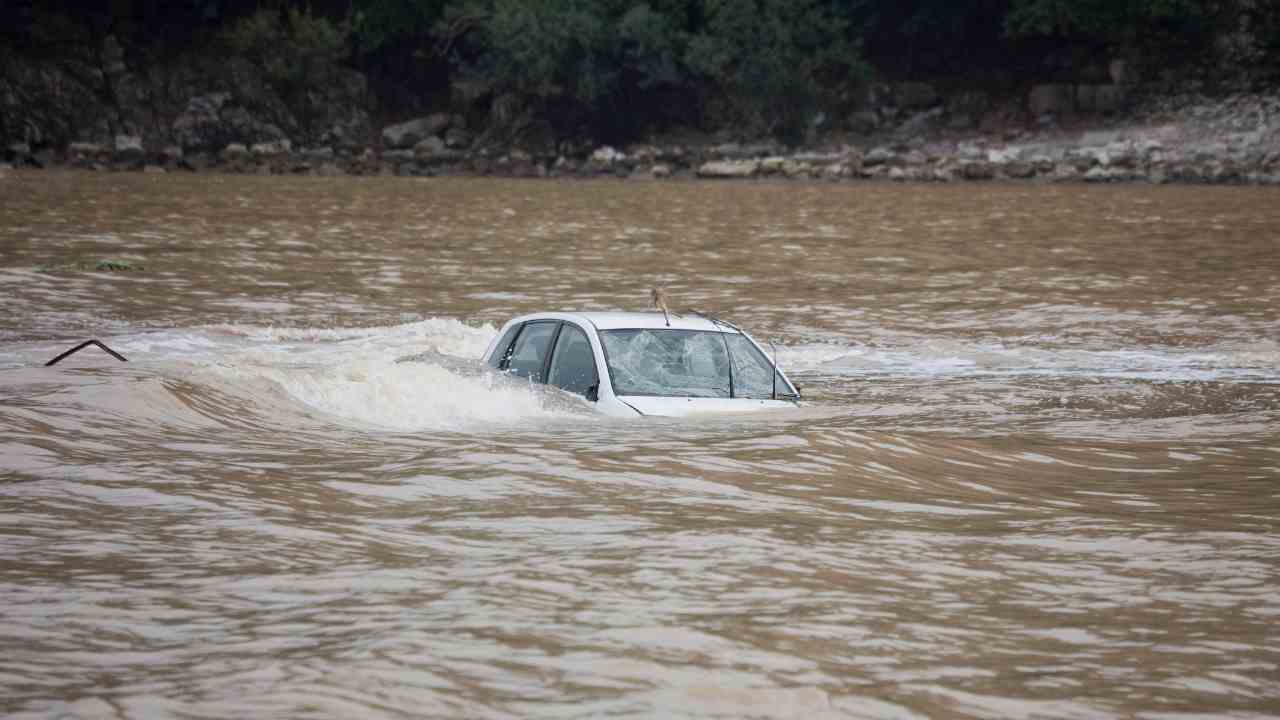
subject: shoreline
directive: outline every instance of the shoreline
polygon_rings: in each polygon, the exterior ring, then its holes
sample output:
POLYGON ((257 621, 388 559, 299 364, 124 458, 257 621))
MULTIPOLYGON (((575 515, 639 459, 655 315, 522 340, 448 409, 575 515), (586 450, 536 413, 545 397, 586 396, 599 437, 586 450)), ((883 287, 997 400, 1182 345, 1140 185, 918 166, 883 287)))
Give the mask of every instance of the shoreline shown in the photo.
POLYGON ((982 133, 930 128, 925 122, 907 122, 912 132, 895 131, 877 136, 835 137, 793 149, 768 141, 747 143, 654 141, 620 148, 604 145, 557 153, 512 147, 459 147, 443 121, 433 131, 421 132, 425 119, 383 129, 380 145, 294 147, 288 138, 251 144, 231 142, 214 151, 189 151, 175 144, 147 148, 139 136, 117 135, 112 143, 73 142, 59 149, 33 149, 20 142, 7 147, 0 170, 65 169, 106 172, 178 172, 267 175, 548 178, 565 179, 609 177, 654 180, 698 179, 735 181, 770 180, 846 182, 879 181, 925 183, 1004 182, 1033 183, 1111 183, 1280 186, 1280 94, 1241 94, 1217 100, 1197 95, 1156 95, 1123 116, 1076 122, 1076 128, 1061 128, 1054 117, 1036 129, 1012 128, 982 133))

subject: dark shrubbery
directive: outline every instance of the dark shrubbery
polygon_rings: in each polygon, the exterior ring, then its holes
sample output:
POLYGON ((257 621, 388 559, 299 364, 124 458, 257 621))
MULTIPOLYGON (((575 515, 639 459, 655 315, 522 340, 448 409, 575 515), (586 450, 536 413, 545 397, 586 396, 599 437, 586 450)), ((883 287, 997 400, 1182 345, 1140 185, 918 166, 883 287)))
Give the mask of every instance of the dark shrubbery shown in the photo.
POLYGON ((30 57, 57 58, 67 54, 102 65, 102 48, 118 47, 132 66, 155 62, 204 44, 228 48, 239 60, 255 64, 297 114, 342 67, 363 71, 388 116, 437 109, 463 88, 488 121, 514 133, 537 125, 557 138, 584 137, 617 142, 674 127, 733 128, 744 135, 767 133, 786 140, 798 140, 823 112, 840 116, 861 101, 856 89, 874 66, 881 77, 1016 85, 1084 72, 1077 66, 1118 57, 1156 67, 1202 63, 1213 53, 1222 54, 1223 37, 1243 38, 1233 58, 1274 78, 1280 50, 1280 19, 1273 3, 1259 0, 814 0, 255 0, 104 0, 95 2, 16 0, 0 5, 0 45, 30 57))

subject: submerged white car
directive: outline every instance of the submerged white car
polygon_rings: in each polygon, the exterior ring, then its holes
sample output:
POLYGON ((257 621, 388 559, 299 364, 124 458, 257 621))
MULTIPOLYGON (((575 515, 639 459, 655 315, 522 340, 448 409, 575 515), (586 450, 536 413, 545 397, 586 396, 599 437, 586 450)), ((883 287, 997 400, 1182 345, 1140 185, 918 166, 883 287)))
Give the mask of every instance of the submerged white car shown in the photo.
POLYGON ((570 312, 529 314, 510 320, 485 352, 484 361, 494 369, 583 396, 606 415, 634 417, 638 415, 679 416, 695 413, 797 406, 801 394, 750 335, 730 324, 709 316, 654 313, 570 312))

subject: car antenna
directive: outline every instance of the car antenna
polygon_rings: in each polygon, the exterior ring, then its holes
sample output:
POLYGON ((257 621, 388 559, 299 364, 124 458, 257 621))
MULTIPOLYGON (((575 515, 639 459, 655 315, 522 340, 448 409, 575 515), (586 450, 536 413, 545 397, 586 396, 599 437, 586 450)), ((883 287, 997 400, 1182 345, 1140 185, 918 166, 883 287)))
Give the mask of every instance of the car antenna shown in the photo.
POLYGON ((654 307, 662 310, 666 326, 670 328, 669 313, 667 302, 666 292, 661 288, 654 287, 651 291, 651 300, 654 307))
POLYGON ((774 338, 769 338, 769 342, 773 353, 772 364, 773 362, 772 373, 772 382, 771 399, 777 400, 776 383, 778 373, 777 358, 777 350, 774 338))

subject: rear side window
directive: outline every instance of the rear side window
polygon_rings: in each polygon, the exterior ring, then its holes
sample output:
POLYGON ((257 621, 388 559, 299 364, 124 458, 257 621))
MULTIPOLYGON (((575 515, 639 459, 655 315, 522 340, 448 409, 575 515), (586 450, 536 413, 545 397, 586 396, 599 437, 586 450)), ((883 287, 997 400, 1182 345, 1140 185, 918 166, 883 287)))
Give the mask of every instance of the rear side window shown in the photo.
POLYGON ((488 364, 495 368, 499 368, 508 356, 512 342, 520 330, 522 326, 518 324, 511 327, 499 340, 494 349, 492 357, 489 359, 488 364))
POLYGON ((515 341, 515 345, 507 362, 506 369, 517 376, 530 378, 535 382, 543 382, 542 373, 553 336, 557 327, 558 322, 532 322, 526 324, 515 341))
POLYGON ((572 393, 587 396, 591 387, 598 384, 598 377, 592 347, 586 334, 576 326, 566 323, 561 330, 552 359, 548 383, 572 393))

